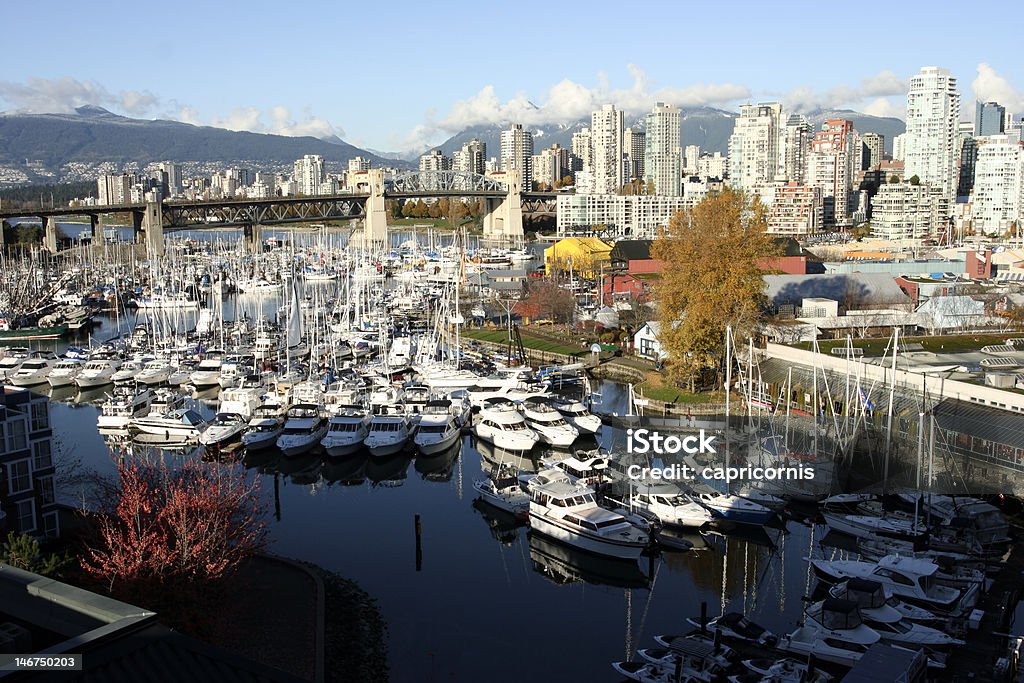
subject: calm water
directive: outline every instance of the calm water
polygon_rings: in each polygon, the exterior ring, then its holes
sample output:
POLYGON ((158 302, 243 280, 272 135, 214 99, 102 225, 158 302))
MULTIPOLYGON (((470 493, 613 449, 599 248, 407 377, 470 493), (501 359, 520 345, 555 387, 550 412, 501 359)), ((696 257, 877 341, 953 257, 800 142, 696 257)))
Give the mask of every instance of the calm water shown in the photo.
MULTIPOLYGON (((394 458, 379 462, 358 458, 333 462, 315 456, 286 461, 272 453, 244 460, 251 471, 262 479, 261 493, 267 506, 272 553, 315 563, 359 582, 379 603, 388 626, 393 681, 619 680, 608 663, 632 656, 637 647, 652 646, 654 634, 687 631, 684 618, 697 615, 704 600, 712 617, 723 610, 741 610, 775 632, 789 632, 799 618, 809 579, 805 557, 815 551, 825 529, 789 519, 782 528, 731 535, 690 536, 700 549, 627 563, 597 559, 528 534, 525 528, 475 507, 472 481, 483 476, 484 456, 467 435, 458 450, 431 458, 394 458), (422 564, 417 568, 413 516, 422 518, 422 564)), ((100 472, 115 472, 107 446, 94 427, 98 408, 92 404, 53 403, 55 434, 63 449, 100 472)), ((624 412, 625 398, 622 386, 605 382, 601 387, 607 410, 624 412)), ((606 426, 599 439, 603 446, 622 449, 625 435, 606 426)), ((72 504, 80 498, 74 490, 64 490, 61 496, 72 504)), ((166 452, 166 458, 198 457, 198 453, 166 452)), ((100 328, 94 337, 110 336, 100 328)))

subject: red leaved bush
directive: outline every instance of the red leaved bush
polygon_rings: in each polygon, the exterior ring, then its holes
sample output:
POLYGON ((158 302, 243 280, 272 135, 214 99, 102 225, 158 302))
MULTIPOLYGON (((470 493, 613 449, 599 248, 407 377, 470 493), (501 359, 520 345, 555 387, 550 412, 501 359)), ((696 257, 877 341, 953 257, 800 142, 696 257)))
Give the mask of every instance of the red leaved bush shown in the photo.
POLYGON ((139 594, 167 583, 178 585, 212 581, 225 577, 264 546, 265 530, 258 478, 248 478, 243 468, 187 460, 177 469, 125 459, 118 464, 120 485, 107 507, 97 518, 98 534, 81 559, 82 568, 95 579, 107 582, 110 592, 139 594))

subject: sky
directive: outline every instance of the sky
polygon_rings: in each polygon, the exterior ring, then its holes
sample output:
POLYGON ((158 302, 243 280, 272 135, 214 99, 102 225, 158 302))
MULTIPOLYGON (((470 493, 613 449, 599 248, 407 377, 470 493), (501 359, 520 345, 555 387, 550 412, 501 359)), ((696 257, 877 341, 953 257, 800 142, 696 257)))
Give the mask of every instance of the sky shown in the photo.
POLYGON ((958 78, 964 120, 973 118, 975 98, 998 101, 1010 110, 1024 115, 1024 70, 1015 33, 1019 8, 1007 2, 987 1, 984 18, 971 19, 948 3, 907 1, 816 4, 765 2, 542 2, 394 1, 388 2, 209 2, 141 3, 110 0, 100 4, 37 0, 5 4, 3 15, 9 39, 0 60, 0 111, 50 113, 90 104, 137 118, 161 118, 256 132, 340 137, 353 144, 378 151, 410 153, 435 145, 471 125, 520 122, 534 129, 579 120, 607 101, 635 116, 662 100, 685 108, 704 105, 731 110, 748 101, 782 101, 790 111, 843 107, 877 115, 903 116, 907 79, 923 66, 945 66, 958 78))

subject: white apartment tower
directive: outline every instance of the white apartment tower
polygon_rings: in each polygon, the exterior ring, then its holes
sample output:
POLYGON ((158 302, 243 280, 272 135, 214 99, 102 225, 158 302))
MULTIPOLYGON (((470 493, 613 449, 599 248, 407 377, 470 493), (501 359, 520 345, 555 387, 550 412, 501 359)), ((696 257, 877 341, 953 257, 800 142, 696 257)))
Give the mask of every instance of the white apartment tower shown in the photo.
POLYGON ((357 156, 347 161, 347 170, 350 172, 364 172, 370 170, 371 166, 370 160, 361 156, 357 156))
POLYGON ((804 182, 806 178, 807 163, 813 137, 812 127, 806 117, 800 114, 795 114, 788 117, 785 127, 782 131, 782 151, 780 155, 781 171, 788 182, 804 182))
POLYGON ((464 144, 461 149, 453 152, 453 170, 463 173, 472 173, 483 175, 486 173, 486 143, 475 138, 464 144))
POLYGON ((533 146, 534 141, 532 132, 523 129, 522 124, 512 124, 509 129, 502 131, 500 137, 500 170, 507 171, 513 169, 519 170, 522 181, 521 189, 528 192, 532 187, 533 176, 532 172, 533 146))
POLYGON ((972 212, 976 231, 988 235, 1000 235, 1006 233, 1015 221, 1019 222, 1022 216, 1022 193, 1024 189, 1024 146, 1015 138, 1004 134, 976 138, 978 144, 974 172, 974 181, 972 195, 972 212))
POLYGON ((592 142, 590 128, 584 128, 572 134, 571 151, 573 156, 577 159, 579 163, 574 165, 573 170, 576 171, 584 170, 589 172, 592 165, 592 142))
POLYGON ((591 127, 591 136, 593 187, 593 194, 617 194, 624 183, 623 176, 623 114, 611 104, 606 104, 600 110, 592 112, 591 127))
POLYGON ((807 184, 820 189, 823 209, 823 222, 825 226, 840 225, 848 225, 850 221, 849 202, 853 175, 855 138, 852 121, 841 119, 830 119, 825 122, 822 130, 815 134, 807 164, 807 184))
POLYGON ((321 185, 325 178, 324 159, 319 155, 307 155, 293 163, 293 171, 297 194, 302 195, 316 195, 320 193, 321 185))
POLYGON ((728 144, 729 181, 731 185, 752 193, 757 186, 767 185, 775 180, 779 164, 779 144, 782 107, 779 103, 743 104, 728 144))
POLYGON ((654 185, 654 194, 662 196, 681 196, 681 114, 677 107, 658 102, 647 116, 646 121, 645 180, 654 185))
POLYGON ((452 159, 444 155, 440 149, 434 149, 430 153, 422 155, 419 159, 419 171, 443 171, 452 169, 452 159))
POLYGON ((911 78, 907 104, 907 122, 903 150, 905 166, 905 177, 917 176, 921 182, 939 187, 948 205, 952 206, 955 200, 959 177, 959 160, 960 156, 959 133, 960 96, 956 86, 956 80, 947 69, 936 67, 923 67, 919 73, 911 78))
POLYGON ((635 130, 632 128, 626 128, 623 135, 623 147, 626 160, 626 172, 629 180, 645 177, 645 157, 646 139, 647 135, 645 131, 635 130))

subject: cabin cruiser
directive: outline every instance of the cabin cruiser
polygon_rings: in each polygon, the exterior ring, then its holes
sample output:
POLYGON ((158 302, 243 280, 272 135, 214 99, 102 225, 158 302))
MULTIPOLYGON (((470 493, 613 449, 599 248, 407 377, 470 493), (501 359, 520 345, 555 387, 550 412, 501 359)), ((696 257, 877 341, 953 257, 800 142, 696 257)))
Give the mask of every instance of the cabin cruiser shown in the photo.
POLYGON ((299 404, 292 407, 287 411, 285 426, 283 431, 277 440, 277 446, 285 455, 290 457, 303 454, 313 449, 321 440, 327 432, 328 422, 323 416, 319 406, 311 404, 299 404))
POLYGON ((30 352, 28 348, 22 347, 14 347, 7 350, 2 358, 0 358, 0 382, 6 382, 17 370, 24 361, 29 358, 30 352))
POLYGON ((84 366, 79 374, 75 378, 75 384, 80 388, 84 389, 101 386, 112 383, 112 377, 122 363, 116 359, 96 359, 94 360, 89 360, 84 366))
MULTIPOLYGON (((724 638, 728 638, 744 641, 758 645, 772 647, 778 640, 776 635, 759 625, 751 621, 741 613, 730 612, 712 619, 705 624, 704 628, 712 634, 720 632, 724 638)), ((701 628, 700 620, 695 618, 687 618, 687 622, 697 628, 701 628)))
POLYGON ((258 375, 249 375, 236 382, 236 386, 223 389, 220 393, 220 412, 235 412, 246 418, 250 417, 257 407, 261 406, 268 393, 268 387, 263 384, 262 378, 258 375))
POLYGON ((556 481, 545 485, 535 486, 532 493, 529 512, 531 528, 535 531, 586 551, 627 559, 636 559, 649 544, 649 535, 632 524, 622 515, 599 507, 592 488, 556 481))
POLYGON ((562 416, 567 422, 573 426, 582 434, 594 434, 600 430, 602 423, 601 418, 592 413, 579 401, 567 399, 556 400, 551 404, 562 416))
POLYGON ((608 480, 607 470, 608 466, 608 459, 597 452, 590 453, 579 450, 576 454, 565 458, 551 457, 543 457, 539 460, 544 467, 560 470, 565 473, 571 483, 578 483, 596 488, 602 487, 608 480))
MULTIPOLYGON (((866 653, 870 646, 859 642, 851 642, 840 637, 830 635, 811 625, 803 625, 790 634, 781 637, 777 646, 781 650, 785 651, 803 658, 813 655, 816 659, 851 668, 866 653)), ((881 639, 874 631, 874 643, 881 639)))
POLYGON ((328 430, 321 441, 321 445, 328 455, 334 457, 348 455, 359 451, 363 446, 365 440, 369 433, 367 416, 364 410, 357 406, 351 406, 337 412, 330 417, 328 430))
POLYGON ((32 357, 24 360, 14 373, 8 376, 7 381, 16 386, 26 387, 46 383, 52 370, 59 362, 56 356, 51 352, 39 352, 32 357))
POLYGON ((478 493, 480 499, 500 509, 516 515, 528 515, 530 504, 530 495, 524 492, 514 469, 506 467, 500 467, 491 473, 489 477, 473 481, 473 487, 478 493))
POLYGON ((606 498, 625 508, 657 519, 661 524, 695 528, 699 528, 715 519, 715 514, 704 506, 692 500, 676 486, 667 482, 658 483, 640 483, 626 495, 616 495, 608 494, 606 498))
POLYGON ((941 585, 934 579, 940 568, 933 561, 889 555, 876 562, 814 559, 810 561, 816 575, 827 583, 835 583, 845 579, 856 578, 878 581, 895 595, 913 604, 946 612, 957 611, 971 605, 971 598, 976 599, 977 585, 961 590, 941 585))
POLYGON ((136 383, 150 386, 154 386, 162 384, 168 381, 176 367, 168 360, 157 359, 148 363, 135 376, 136 383))
POLYGON ((732 494, 719 492, 708 486, 698 484, 693 487, 690 493, 691 498, 706 507, 714 514, 732 522, 761 525, 766 523, 775 515, 773 511, 750 500, 732 494))
POLYGON ((925 623, 944 623, 948 621, 948 616, 940 616, 923 608, 908 604, 895 596, 878 581, 868 579, 850 578, 833 585, 828 592, 833 597, 850 600, 857 602, 866 621, 877 623, 892 623, 904 620, 925 623))
POLYGON ((242 436, 242 444, 250 451, 260 450, 274 446, 278 438, 284 432, 285 418, 281 415, 279 406, 263 404, 255 409, 245 431, 242 436))
POLYGON ((579 437, 579 431, 565 420, 559 411, 548 404, 544 398, 538 397, 526 398, 520 405, 520 411, 523 415, 529 427, 538 434, 540 440, 553 446, 567 448, 579 437))
POLYGON ((233 354, 224 357, 221 367, 221 371, 218 380, 219 385, 223 389, 227 389, 235 386, 242 382, 248 375, 254 371, 256 364, 254 356, 250 355, 245 355, 233 354))
POLYGON ((884 516, 869 514, 845 514, 823 511, 823 516, 827 524, 832 529, 859 538, 875 538, 879 537, 909 540, 924 540, 927 533, 926 527, 914 519, 904 515, 888 514, 884 516))
POLYGON ((478 414, 478 420, 473 429, 478 438, 506 451, 529 451, 539 442, 539 435, 529 428, 524 418, 512 402, 506 399, 489 399, 478 414))
POLYGON ((211 356, 200 361, 193 372, 189 375, 189 382, 198 389, 202 389, 207 387, 218 386, 223 364, 221 357, 217 356, 211 356))
POLYGON ((247 421, 243 415, 231 412, 219 412, 212 421, 202 432, 199 436, 199 442, 203 445, 209 447, 218 447, 240 439, 242 433, 247 426, 247 421))
POLYGON ((134 382, 136 377, 144 368, 144 361, 136 358, 125 361, 112 375, 110 379, 115 385, 126 384, 134 382))
POLYGON ((147 388, 140 391, 124 387, 122 388, 115 388, 114 393, 102 404, 100 413, 97 418, 97 425, 98 429, 121 430, 126 429, 132 419, 149 415, 155 394, 151 389, 147 388))
POLYGON ((419 452, 425 455, 440 453, 453 445, 461 436, 461 428, 458 422, 458 418, 452 413, 452 402, 447 399, 437 399, 428 402, 424 407, 415 431, 414 442, 419 452))
POLYGON ((933 494, 904 493, 897 495, 908 509, 919 509, 922 515, 948 526, 955 526, 959 535, 965 535, 978 544, 983 552, 992 547, 1000 548, 1010 541, 1009 526, 1003 513, 996 507, 982 500, 965 496, 952 496, 933 494))
POLYGON ((52 388, 59 388, 69 386, 75 384, 75 379, 84 366, 84 361, 77 359, 66 358, 58 361, 52 368, 46 379, 52 388))
MULTIPOLYGON (((930 627, 909 619, 898 609, 889 603, 891 601, 898 604, 891 596, 887 597, 884 587, 877 581, 858 579, 849 579, 830 588, 829 597, 850 601, 857 604, 862 618, 865 624, 879 633, 883 640, 893 644, 913 648, 925 647, 930 651, 947 648, 953 645, 960 645, 964 642, 936 628, 930 627)), ((929 613, 929 617, 936 618, 929 613)))
POLYGON ((160 414, 154 414, 152 410, 147 416, 131 419, 128 425, 129 431, 135 434, 142 434, 152 437, 161 437, 168 442, 177 442, 195 439, 206 425, 206 421, 196 412, 189 408, 176 408, 168 413, 160 414))
POLYGON ((396 454, 404 448, 410 437, 409 422, 406 416, 395 411, 391 413, 382 413, 372 417, 369 424, 369 431, 364 441, 365 446, 372 456, 380 457, 396 454))

